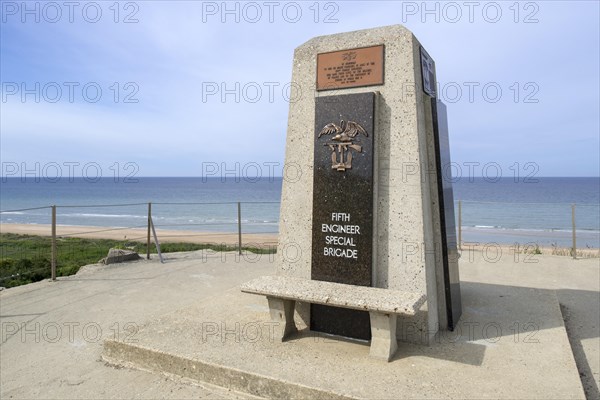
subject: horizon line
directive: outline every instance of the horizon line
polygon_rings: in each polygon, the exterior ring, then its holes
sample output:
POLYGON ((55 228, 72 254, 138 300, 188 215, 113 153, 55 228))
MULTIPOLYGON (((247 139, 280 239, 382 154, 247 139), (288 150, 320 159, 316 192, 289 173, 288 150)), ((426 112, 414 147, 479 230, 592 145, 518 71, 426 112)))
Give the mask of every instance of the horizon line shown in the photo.
MULTIPOLYGON (((149 176, 118 177, 117 180, 127 179, 136 180, 134 179, 149 178, 178 178, 211 179, 229 180, 236 179, 242 179, 246 181, 251 181, 275 179, 283 179, 283 176, 277 176, 253 177, 241 175, 223 176, 178 176, 174 175, 156 176, 149 176)), ((33 180, 40 179, 56 181, 62 180, 93 180, 90 178, 82 176, 73 177, 39 176, 4 176, 0 175, 1 180, 13 179, 28 180, 33 180)), ((600 178, 600 175, 594 176, 577 176, 572 175, 568 176, 546 176, 518 177, 519 180, 526 179, 555 178, 600 178)), ((487 177, 480 176, 474 177, 466 177, 452 177, 452 179, 463 180, 477 179, 480 180, 488 180, 487 177)), ((99 177, 92 179, 95 180, 113 180, 116 178, 107 176, 105 177, 99 177)), ((505 177, 499 177, 496 179, 515 179, 511 176, 507 176, 505 177)), ((494 181, 490 179, 489 180, 492 184, 494 181)))

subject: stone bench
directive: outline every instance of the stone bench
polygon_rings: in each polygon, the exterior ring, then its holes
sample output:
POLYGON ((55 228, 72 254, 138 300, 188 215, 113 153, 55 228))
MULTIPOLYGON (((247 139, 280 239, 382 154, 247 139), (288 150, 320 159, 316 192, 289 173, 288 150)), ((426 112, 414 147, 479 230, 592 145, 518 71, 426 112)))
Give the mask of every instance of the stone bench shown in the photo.
POLYGON ((371 335, 370 356, 390 360, 397 350, 396 329, 397 315, 413 316, 425 301, 425 295, 421 295, 378 288, 343 284, 330 282, 278 276, 264 276, 248 282, 241 286, 242 292, 267 296, 272 321, 282 325, 281 334, 281 341, 297 331, 294 321, 295 301, 368 311, 370 315, 371 335))

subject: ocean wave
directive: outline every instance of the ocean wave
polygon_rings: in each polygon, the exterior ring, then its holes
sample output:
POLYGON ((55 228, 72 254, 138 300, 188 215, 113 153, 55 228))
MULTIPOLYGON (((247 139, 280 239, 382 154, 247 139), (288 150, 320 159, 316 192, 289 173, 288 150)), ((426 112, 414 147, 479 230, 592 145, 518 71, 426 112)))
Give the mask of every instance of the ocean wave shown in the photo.
POLYGON ((26 214, 24 212, 14 211, 10 211, 8 212, 3 212, 2 215, 22 215, 26 214))
POLYGON ((126 214, 107 214, 85 213, 72 213, 70 214, 60 214, 57 216, 64 217, 71 217, 106 218, 137 218, 141 219, 142 218, 146 220, 147 216, 134 215, 126 214))
MULTIPOLYGON (((198 223, 213 224, 217 225, 222 224, 237 224, 238 221, 237 218, 201 218, 179 217, 167 217, 165 222, 175 222, 183 220, 188 223, 198 223)), ((280 222, 277 220, 253 219, 241 219, 242 224, 277 224, 280 222)))
MULTIPOLYGON (((573 229, 565 228, 511 228, 499 226, 483 225, 476 225, 474 226, 463 226, 462 229, 465 230, 471 230, 475 231, 479 230, 484 231, 486 230, 491 231, 501 231, 507 233, 511 232, 534 233, 550 233, 571 234, 573 229)), ((584 232, 587 234, 600 234, 600 230, 587 228, 577 228, 577 232, 580 233, 584 232)))

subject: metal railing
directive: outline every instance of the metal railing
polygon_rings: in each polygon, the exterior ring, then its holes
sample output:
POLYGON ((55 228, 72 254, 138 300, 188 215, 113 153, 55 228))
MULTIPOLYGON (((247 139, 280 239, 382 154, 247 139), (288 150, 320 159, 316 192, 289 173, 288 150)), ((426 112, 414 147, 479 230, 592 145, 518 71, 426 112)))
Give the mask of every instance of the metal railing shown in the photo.
MULTIPOLYGON (((533 203, 509 203, 478 201, 470 201, 458 200, 456 204, 457 243, 460 251, 465 242, 463 229, 474 226, 474 222, 481 223, 492 220, 496 222, 505 218, 506 224, 502 229, 511 230, 509 222, 517 220, 521 226, 526 226, 534 230, 543 231, 536 236, 538 240, 545 235, 558 232, 564 233, 560 237, 564 244, 566 237, 566 233, 570 232, 570 242, 569 249, 572 257, 577 258, 578 247, 577 242, 578 235, 577 210, 584 210, 580 214, 587 217, 588 224, 584 224, 584 229, 579 228, 579 234, 591 228, 595 232, 593 240, 596 249, 600 245, 598 232, 600 228, 600 204, 533 203), (470 217, 470 223, 465 224, 465 210, 473 211, 477 209, 476 215, 470 217), (489 214, 495 214, 491 218, 489 214), (465 208, 464 205, 470 206, 465 208)), ((521 227, 514 227, 512 232, 515 236, 517 231, 528 231, 521 227)))
MULTIPOLYGON (((146 258, 149 259, 152 246, 152 227, 160 228, 158 237, 154 240, 156 246, 159 239, 189 241, 191 237, 207 236, 213 238, 227 235, 231 244, 233 235, 237 236, 236 249, 241 256, 244 243, 244 233, 277 234, 277 229, 269 230, 267 225, 260 226, 260 218, 255 218, 255 222, 248 220, 245 224, 242 218, 245 214, 244 207, 279 207, 279 202, 161 202, 83 205, 56 205, 8 210, 1 210, 0 214, 49 210, 51 246, 27 250, 39 258, 50 256, 51 279, 56 280, 59 251, 64 251, 57 241, 57 223, 69 224, 73 221, 70 214, 57 215, 57 210, 83 208, 87 209, 122 208, 132 207, 137 209, 132 218, 143 219, 145 223, 121 227, 93 225, 90 229, 60 234, 60 238, 77 237, 88 237, 97 238, 108 232, 115 231, 142 230, 143 235, 127 238, 128 241, 146 244, 146 258), (195 215, 195 210, 207 216, 217 214, 229 216, 227 220, 180 220, 181 215, 195 215), (173 210, 178 207, 189 207, 186 213, 173 214, 173 210), (244 225, 261 227, 253 232, 244 232, 244 225), (227 210, 216 211, 215 207, 226 207, 227 210), (195 228, 208 229, 202 232, 194 231, 195 228), (174 230, 170 232, 166 228, 174 230)), ((459 200, 456 204, 457 245, 461 251, 465 242, 464 237, 465 229, 471 229, 475 223, 482 223, 504 219, 508 221, 522 219, 521 224, 536 223, 541 227, 551 229, 553 224, 559 224, 563 242, 570 227, 570 254, 577 259, 578 244, 577 211, 583 209, 583 215, 591 216, 584 228, 591 226, 597 232, 600 221, 600 205, 589 204, 507 203, 459 200), (545 215, 540 212, 542 206, 546 207, 545 215), (545 220, 550 216, 557 221, 545 220)), ((268 212, 255 210, 255 214, 271 216, 280 214, 271 210, 268 212)), ((7 255, 3 250, 0 258, 4 259, 7 255)), ((49 217, 46 214, 39 216, 44 219, 49 217)), ((94 218, 81 214, 83 218, 94 218)), ((251 209, 245 213, 252 215, 251 209)), ((275 225, 277 221, 270 221, 275 225)))
MULTIPOLYGON (((139 209, 130 217, 145 218, 144 225, 112 226, 96 226, 92 228, 74 232, 61 233, 60 238, 76 237, 91 238, 106 237, 109 232, 146 229, 145 235, 126 238, 131 242, 146 242, 146 258, 150 259, 151 250, 153 246, 152 240, 154 236, 154 243, 160 256, 160 248, 159 239, 172 239, 181 238, 182 242, 188 242, 191 238, 204 237, 216 238, 237 235, 235 246, 240 256, 244 248, 244 234, 276 234, 278 230, 270 230, 265 226, 253 233, 251 227, 261 223, 249 221, 245 224, 243 218, 243 207, 258 206, 279 207, 280 202, 247 201, 249 202, 172 202, 109 204, 65 205, 56 205, 18 209, 2 210, 0 214, 17 213, 40 210, 50 210, 50 248, 42 251, 49 251, 50 259, 51 279, 56 281, 59 250, 57 243, 57 225, 70 221, 70 215, 57 216, 57 210, 82 208, 91 209, 133 207, 139 209), (220 212, 224 216, 228 216, 227 220, 214 222, 206 221, 195 222, 189 221, 185 222, 177 221, 178 216, 171 216, 171 220, 161 215, 159 211, 161 207, 168 207, 164 214, 177 207, 195 207, 200 208, 216 207, 231 207, 230 211, 220 212), (151 235, 155 228, 170 229, 178 232, 159 231, 159 235, 151 235), (166 218, 166 222, 158 223, 154 218, 166 218), (195 228, 206 229, 201 232, 189 230, 195 228), (244 225, 249 226, 250 232, 244 232, 244 225), (140 212, 142 207, 146 215, 142 217, 140 212)), ((2 259, 11 255, 3 251, 0 255, 2 259)), ((251 210, 247 210, 248 215, 252 215, 251 210)), ((279 214, 271 211, 267 214, 279 214)), ((95 218, 91 216, 87 220, 95 218)))

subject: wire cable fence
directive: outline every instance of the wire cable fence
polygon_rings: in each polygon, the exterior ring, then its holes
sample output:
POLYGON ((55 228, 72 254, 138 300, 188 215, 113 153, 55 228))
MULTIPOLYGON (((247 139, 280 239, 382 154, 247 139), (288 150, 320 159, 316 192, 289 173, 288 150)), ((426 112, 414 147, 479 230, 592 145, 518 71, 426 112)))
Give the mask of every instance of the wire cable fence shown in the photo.
POLYGON ((457 201, 455 211, 459 246, 475 242, 514 244, 524 246, 533 246, 538 252, 542 248, 552 249, 552 254, 577 256, 583 252, 596 251, 600 248, 600 204, 536 203, 507 203, 483 201, 463 201, 457 201))
MULTIPOLYGON (((149 259, 151 252, 158 252, 162 244, 164 252, 196 249, 182 244, 210 245, 220 250, 253 251, 275 252, 278 229, 280 201, 255 201, 233 202, 175 202, 60 205, 1 210, 0 219, 1 224, 12 223, 10 217, 15 217, 29 228, 17 232, 21 234, 34 233, 25 240, 14 234, 3 234, 0 246, 0 286, 5 286, 6 281, 28 277, 33 281, 42 279, 49 274, 51 279, 76 272, 83 263, 95 263, 107 254, 108 246, 133 249, 149 259)), ((509 203, 458 200, 455 204, 455 217, 459 247, 475 242, 485 243, 532 244, 564 250, 562 254, 577 257, 580 250, 600 248, 600 204, 530 203, 509 203)))
MULTIPOLYGON (((181 251, 205 248, 220 250, 237 250, 240 255, 245 251, 274 253, 278 228, 279 202, 248 201, 244 202, 179 202, 61 205, 4 210, 0 211, 0 218, 16 214, 23 218, 28 211, 46 211, 22 219, 27 229, 10 229, 15 234, 3 234, 0 246, 0 286, 7 286, 6 281, 30 280, 35 281, 50 277, 53 281, 58 276, 69 275, 77 271, 81 265, 95 263, 107 254, 109 248, 114 247, 134 250, 150 259, 151 252, 160 252, 161 243, 166 251, 181 251), (155 228, 156 236, 151 235, 155 228)), ((13 219, 2 218, 2 224, 11 223, 13 219)))

